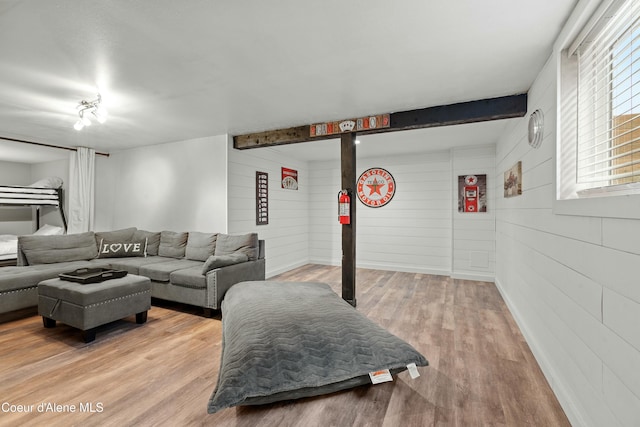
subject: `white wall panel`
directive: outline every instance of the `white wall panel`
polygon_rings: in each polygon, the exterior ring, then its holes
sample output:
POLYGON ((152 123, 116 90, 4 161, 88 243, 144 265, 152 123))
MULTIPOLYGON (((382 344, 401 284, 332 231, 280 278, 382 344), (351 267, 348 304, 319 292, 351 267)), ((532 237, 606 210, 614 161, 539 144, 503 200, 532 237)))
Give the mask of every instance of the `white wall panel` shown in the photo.
POLYGON ((307 163, 296 159, 286 157, 268 148, 252 150, 235 150, 230 142, 229 148, 228 179, 228 200, 229 234, 238 234, 257 232, 260 238, 266 241, 266 276, 270 277, 309 262, 309 205, 310 179, 307 163), (265 225, 256 225, 256 171, 268 173, 269 223, 265 225), (298 170, 298 190, 281 189, 281 167, 298 170))
MULTIPOLYGON (((357 158, 357 175, 372 167, 385 168, 396 180, 396 192, 393 199, 384 207, 372 208, 364 205, 355 198, 357 226, 356 247, 356 262, 358 267, 450 275, 451 268, 451 180, 449 151, 394 156, 383 158, 357 158)), ((311 162, 310 229, 310 262, 337 265, 341 264, 341 231, 337 219, 337 194, 340 189, 340 162, 311 162)), ((393 140, 393 135, 389 133, 390 144, 393 140)))
MULTIPOLYGON (((529 91, 528 112, 541 109, 545 116, 544 140, 539 150, 529 147, 526 136, 528 116, 509 125, 497 144, 495 164, 496 224, 496 282, 570 420, 576 425, 596 426, 607 425, 638 425, 640 388, 640 341, 637 326, 640 322, 640 288, 635 267, 640 263, 638 240, 640 233, 640 221, 598 217, 587 212, 583 215, 570 216, 554 214, 555 182, 554 178, 556 141, 556 61, 553 55, 529 91), (523 177, 523 195, 505 199, 501 193, 503 172, 518 161, 522 161, 523 177)), ((614 199, 605 199, 600 203, 615 203, 614 199)))
POLYGON ((167 230, 182 231, 227 232, 227 178, 226 169, 227 135, 217 136, 137 148, 112 153, 109 158, 98 160, 96 167, 96 230, 108 230, 133 226, 143 229, 155 231, 167 230))

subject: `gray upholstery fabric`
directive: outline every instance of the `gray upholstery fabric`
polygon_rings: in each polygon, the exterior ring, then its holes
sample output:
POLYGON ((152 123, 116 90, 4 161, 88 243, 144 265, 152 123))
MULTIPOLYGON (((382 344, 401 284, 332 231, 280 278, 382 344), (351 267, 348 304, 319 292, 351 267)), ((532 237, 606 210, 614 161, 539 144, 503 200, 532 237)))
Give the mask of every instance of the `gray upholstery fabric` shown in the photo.
POLYGON ((101 240, 112 242, 128 242, 132 240, 134 234, 137 229, 133 227, 128 228, 110 231, 100 231, 95 233, 96 244, 99 246, 101 240))
POLYGON ((165 231, 161 232, 158 254, 160 256, 176 258, 184 258, 186 246, 188 235, 188 233, 165 231))
POLYGON ((133 235, 132 239, 137 240, 147 239, 147 256, 157 256, 160 243, 161 232, 153 232, 142 230, 136 230, 133 235))
POLYGON ((150 256, 146 257, 118 258, 108 259, 110 267, 115 269, 124 270, 131 274, 139 274, 139 268, 145 265, 163 262, 171 261, 175 261, 175 258, 164 257, 156 256, 150 256))
POLYGON ((258 237, 257 233, 250 233, 242 235, 230 235, 219 233, 214 254, 218 256, 223 255, 227 255, 239 252, 245 253, 248 256, 249 260, 254 260, 258 259, 259 249, 258 237))
POLYGON ((223 346, 218 381, 208 404, 208 412, 213 413, 225 408, 240 405, 262 404, 334 392, 370 382, 369 373, 387 369, 395 373, 403 371, 410 362, 420 366, 428 366, 427 360, 409 344, 371 321, 348 304, 323 283, 310 283, 255 281, 238 283, 230 288, 222 302, 223 346))
POLYGON ((177 270, 170 273, 170 283, 176 286, 197 289, 202 289, 206 288, 206 276, 202 273, 202 269, 199 265, 194 267, 177 270))
POLYGON ((83 233, 53 236, 18 236, 19 245, 29 265, 44 264, 82 260, 89 260, 97 257, 98 253, 95 239, 95 235, 92 231, 83 233))
POLYGON ((175 260, 158 263, 154 263, 143 265, 139 267, 139 274, 148 277, 152 280, 163 282, 168 282, 171 272, 178 270, 198 266, 196 267, 202 268, 203 263, 201 261, 197 261, 182 259, 173 259, 175 260))
POLYGON ((133 275, 128 275, 122 278, 109 280, 99 283, 83 285, 77 283, 54 279, 41 282, 38 286, 38 313, 43 316, 83 330, 87 330, 112 321, 149 310, 151 306, 151 286, 149 278, 133 275))
POLYGON ((212 255, 208 257, 203 266, 201 274, 205 274, 210 271, 214 269, 248 261, 248 256, 244 253, 234 253, 227 255, 212 255))
POLYGON ((187 259, 201 261, 206 261, 209 256, 213 255, 216 245, 217 233, 189 232, 185 252, 185 256, 187 259))

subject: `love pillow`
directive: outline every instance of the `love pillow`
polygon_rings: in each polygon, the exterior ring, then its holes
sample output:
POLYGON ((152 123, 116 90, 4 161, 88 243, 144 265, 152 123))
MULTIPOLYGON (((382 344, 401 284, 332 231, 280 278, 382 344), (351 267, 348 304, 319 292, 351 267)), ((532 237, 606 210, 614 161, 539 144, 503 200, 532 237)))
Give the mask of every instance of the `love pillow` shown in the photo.
POLYGON ((146 256, 147 240, 146 238, 142 240, 122 242, 111 242, 101 238, 98 254, 98 258, 130 257, 142 257, 146 256))

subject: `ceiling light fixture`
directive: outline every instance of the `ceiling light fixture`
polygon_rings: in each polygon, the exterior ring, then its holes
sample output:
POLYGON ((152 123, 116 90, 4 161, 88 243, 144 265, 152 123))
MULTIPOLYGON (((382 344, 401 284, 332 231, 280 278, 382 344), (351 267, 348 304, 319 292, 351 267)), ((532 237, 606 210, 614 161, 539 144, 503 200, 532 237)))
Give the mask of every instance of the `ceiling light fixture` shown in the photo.
POLYGON ((81 100, 77 107, 79 119, 74 125, 74 129, 81 130, 86 126, 91 126, 91 121, 89 116, 91 113, 99 123, 105 123, 107 116, 107 112, 101 104, 102 100, 100 94, 98 94, 96 99, 91 101, 81 100))

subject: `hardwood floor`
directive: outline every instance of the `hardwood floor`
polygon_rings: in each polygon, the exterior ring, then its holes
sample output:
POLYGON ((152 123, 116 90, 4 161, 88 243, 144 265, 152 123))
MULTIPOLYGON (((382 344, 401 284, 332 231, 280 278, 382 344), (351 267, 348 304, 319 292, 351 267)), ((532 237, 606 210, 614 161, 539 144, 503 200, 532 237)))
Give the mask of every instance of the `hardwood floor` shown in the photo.
MULTIPOLYGON (((85 345, 78 330, 60 324, 54 329, 44 329, 40 316, 32 315, 0 324, 0 426, 198 426, 202 425, 231 426, 564 426, 570 425, 493 283, 456 280, 441 276, 357 269, 357 309, 393 333, 406 340, 427 357, 431 366, 420 369, 420 377, 413 381, 405 371, 391 383, 361 387, 331 395, 257 407, 231 408, 212 415, 206 413, 207 402, 216 384, 221 346, 221 318, 205 319, 195 307, 155 302, 144 325, 136 325, 134 316, 98 329, 96 341, 85 345)), ((340 294, 341 269, 337 267, 308 265, 271 279, 291 281, 323 281, 340 294)))

